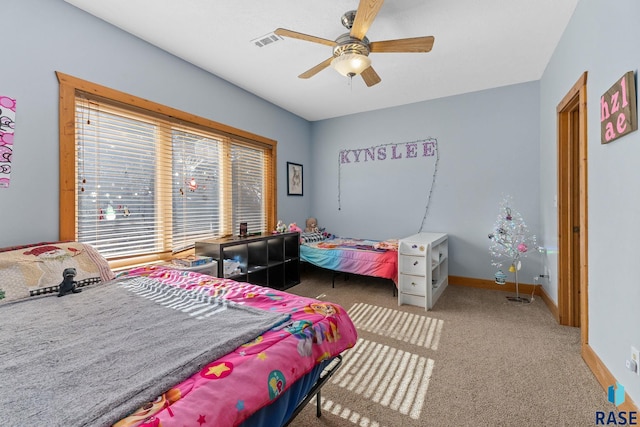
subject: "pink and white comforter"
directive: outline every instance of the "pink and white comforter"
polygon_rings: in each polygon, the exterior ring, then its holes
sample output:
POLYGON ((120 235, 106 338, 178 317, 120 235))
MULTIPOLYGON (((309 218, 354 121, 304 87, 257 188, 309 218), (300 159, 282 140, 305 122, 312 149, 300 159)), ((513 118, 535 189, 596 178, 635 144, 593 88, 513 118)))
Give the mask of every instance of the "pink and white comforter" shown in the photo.
POLYGON ((289 321, 268 331, 253 341, 241 346, 234 351, 210 363, 199 372, 174 387, 130 416, 115 424, 116 427, 135 426, 153 427, 214 425, 218 427, 238 425, 253 413, 277 399, 288 387, 311 370, 317 364, 342 352, 355 344, 357 337, 356 329, 344 309, 338 305, 320 301, 246 283, 241 283, 182 270, 176 270, 160 267, 143 267, 128 271, 127 276, 146 276, 164 283, 189 289, 196 287, 208 287, 212 295, 257 308, 290 314, 289 321))

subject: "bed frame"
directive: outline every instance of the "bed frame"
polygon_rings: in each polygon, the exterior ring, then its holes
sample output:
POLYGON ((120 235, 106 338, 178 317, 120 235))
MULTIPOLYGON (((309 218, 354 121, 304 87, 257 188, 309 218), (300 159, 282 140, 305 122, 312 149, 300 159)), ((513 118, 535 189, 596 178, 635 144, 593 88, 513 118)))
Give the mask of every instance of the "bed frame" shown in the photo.
POLYGON ((316 417, 321 418, 321 390, 324 385, 333 375, 342 364, 342 355, 337 355, 331 362, 322 372, 319 378, 301 402, 298 404, 291 417, 283 426, 284 427, 289 425, 314 396, 316 396, 316 417))
MULTIPOLYGON (((349 275, 354 273, 352 273, 334 270, 330 270, 332 273, 332 288, 335 288, 335 280, 339 275, 343 275, 344 281, 350 280, 349 279, 349 275)), ((392 296, 396 298, 396 284, 392 282, 391 284, 392 286, 392 296)), ((368 276, 371 277, 377 277, 375 276, 368 276)))

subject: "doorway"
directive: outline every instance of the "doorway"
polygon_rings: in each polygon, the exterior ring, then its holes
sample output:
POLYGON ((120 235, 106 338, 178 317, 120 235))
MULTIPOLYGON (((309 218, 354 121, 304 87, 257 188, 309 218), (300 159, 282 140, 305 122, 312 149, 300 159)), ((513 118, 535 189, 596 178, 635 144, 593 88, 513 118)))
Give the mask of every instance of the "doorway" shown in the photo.
POLYGON ((586 89, 587 73, 585 71, 557 107, 558 139, 558 305, 559 323, 563 325, 581 327, 581 336, 582 344, 588 344, 588 265, 587 258, 588 240, 587 215, 588 211, 587 194, 587 96, 586 89))

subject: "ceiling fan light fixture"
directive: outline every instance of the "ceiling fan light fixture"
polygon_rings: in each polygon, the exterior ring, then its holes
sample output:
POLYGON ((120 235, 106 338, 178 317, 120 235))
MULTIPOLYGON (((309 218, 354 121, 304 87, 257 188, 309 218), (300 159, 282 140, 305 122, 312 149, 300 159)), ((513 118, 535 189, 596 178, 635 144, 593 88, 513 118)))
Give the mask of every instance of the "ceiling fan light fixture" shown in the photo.
POLYGON ((360 74, 371 65, 371 61, 368 56, 358 53, 346 53, 334 58, 331 62, 331 66, 342 75, 346 77, 352 77, 360 74))

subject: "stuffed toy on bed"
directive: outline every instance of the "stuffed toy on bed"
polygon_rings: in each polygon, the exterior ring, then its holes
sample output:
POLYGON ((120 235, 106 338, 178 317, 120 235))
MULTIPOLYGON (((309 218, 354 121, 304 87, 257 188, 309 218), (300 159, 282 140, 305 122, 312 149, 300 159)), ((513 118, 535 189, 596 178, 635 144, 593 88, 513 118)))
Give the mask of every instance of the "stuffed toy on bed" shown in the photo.
POLYGON ((77 283, 74 279, 77 274, 76 268, 65 268, 63 272, 63 281, 60 283, 58 297, 64 296, 70 293, 78 293, 82 291, 76 287, 77 283))
POLYGON ((310 243, 319 242, 324 240, 333 238, 334 236, 332 234, 325 231, 325 228, 319 228, 318 223, 316 218, 311 217, 306 220, 304 232, 301 235, 301 243, 310 243))
POLYGON ((316 218, 311 217, 306 220, 306 226, 303 232, 308 232, 306 233, 313 232, 319 232, 319 231, 316 218))
POLYGON ((333 237, 334 236, 326 232, 324 228, 319 228, 318 223, 316 218, 311 217, 306 220, 306 226, 304 231, 301 235, 301 243, 313 243, 322 241, 333 237))

